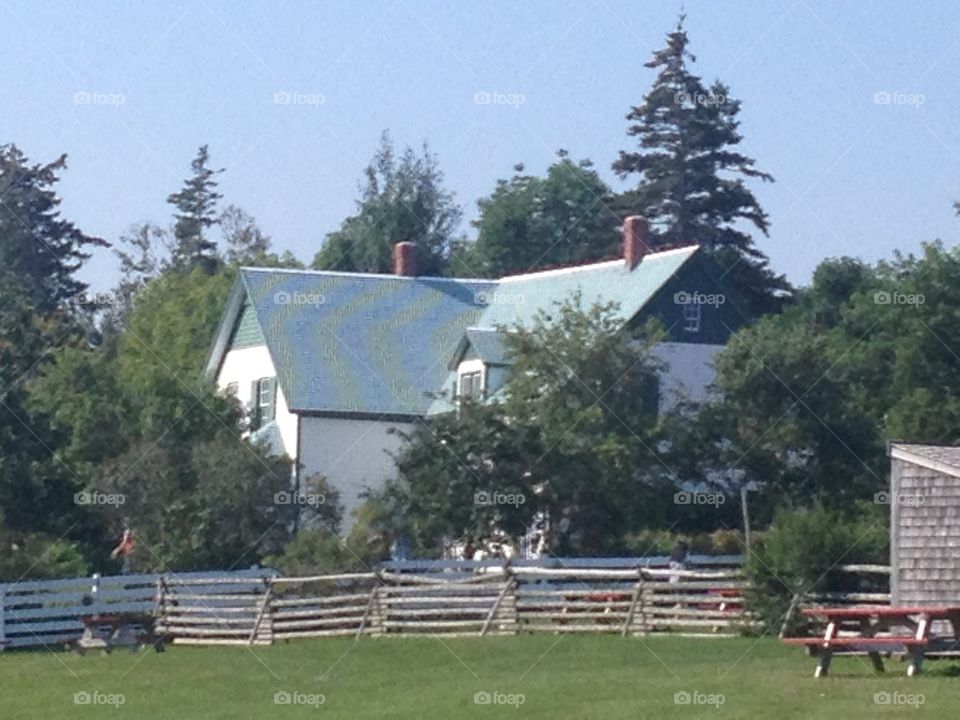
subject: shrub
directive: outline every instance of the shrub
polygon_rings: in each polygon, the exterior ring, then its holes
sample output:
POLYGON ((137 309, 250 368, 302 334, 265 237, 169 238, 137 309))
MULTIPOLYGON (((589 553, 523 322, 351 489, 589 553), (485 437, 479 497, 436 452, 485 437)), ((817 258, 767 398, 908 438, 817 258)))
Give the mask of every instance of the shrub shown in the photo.
POLYGON ((24 579, 41 579, 68 578, 86 575, 89 569, 81 553, 73 544, 38 533, 19 534, 6 531, 0 525, 0 582, 14 582, 24 579))
POLYGON ((354 568, 353 556, 348 552, 343 541, 335 534, 324 528, 313 529, 301 529, 284 548, 282 553, 264 558, 264 565, 278 569, 284 576, 305 576, 334 573, 354 568))
POLYGON ((625 538, 623 544, 625 551, 629 554, 642 556, 659 555, 668 555, 679 541, 686 542, 692 554, 718 555, 738 555, 744 552, 745 545, 741 531, 732 529, 719 529, 709 533, 677 533, 667 530, 648 529, 629 534, 625 538))
MULTIPOLYGON (((776 517, 772 527, 755 542, 744 566, 749 586, 744 594, 748 607, 770 633, 780 630, 795 595, 856 589, 849 586, 849 579, 840 572, 839 566, 855 563, 888 563, 888 533, 882 517, 876 508, 861 508, 852 515, 818 505, 808 509, 782 511, 776 517)), ((803 623, 799 618, 791 617, 787 631, 797 631, 803 623)))

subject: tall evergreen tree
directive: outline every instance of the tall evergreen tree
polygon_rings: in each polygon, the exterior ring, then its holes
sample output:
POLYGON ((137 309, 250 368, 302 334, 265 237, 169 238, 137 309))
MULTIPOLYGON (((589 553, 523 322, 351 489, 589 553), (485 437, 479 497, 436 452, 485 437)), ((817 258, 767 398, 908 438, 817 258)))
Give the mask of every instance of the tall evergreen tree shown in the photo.
POLYGON ((15 145, 0 145, 0 517, 9 529, 63 533, 70 525, 76 506, 72 503, 76 479, 55 453, 61 446, 48 430, 44 419, 27 408, 27 384, 50 362, 52 348, 77 340, 85 307, 82 296, 88 287, 74 275, 89 256, 88 248, 107 245, 106 241, 86 235, 59 215, 60 200, 54 189, 60 171, 66 167, 65 155, 49 164, 31 164, 15 145))
POLYGON ((791 289, 784 277, 771 272, 766 255, 756 248, 746 225, 768 235, 769 218, 744 180, 753 178, 772 183, 772 176, 755 168, 755 160, 735 150, 742 140, 739 130, 740 101, 731 98, 728 87, 718 80, 708 87, 687 66, 696 59, 688 50, 688 39, 682 15, 675 30, 668 34, 666 48, 656 51, 646 67, 659 71, 651 91, 628 113, 628 135, 638 139, 638 151, 622 151, 612 168, 621 178, 638 177, 638 186, 619 198, 624 212, 645 215, 653 224, 655 244, 700 243, 718 262, 727 285, 737 291, 741 307, 754 315, 776 308, 779 298, 791 289))
POLYGON ((217 248, 215 240, 210 239, 205 233, 208 228, 221 222, 216 203, 223 197, 217 190, 216 176, 224 170, 209 168, 208 145, 202 145, 191 164, 192 173, 180 191, 169 196, 166 201, 175 207, 174 243, 171 252, 171 260, 174 267, 184 268, 198 263, 210 272, 217 262, 217 248))
POLYGON ((58 173, 66 167, 66 154, 48 164, 31 164, 16 144, 0 145, 0 268, 18 279, 19 290, 25 293, 24 301, 42 316, 47 316, 64 303, 73 304, 88 286, 74 276, 89 255, 90 248, 109 245, 104 240, 86 235, 71 223, 61 218, 59 210, 60 200, 53 188, 58 179, 58 173))

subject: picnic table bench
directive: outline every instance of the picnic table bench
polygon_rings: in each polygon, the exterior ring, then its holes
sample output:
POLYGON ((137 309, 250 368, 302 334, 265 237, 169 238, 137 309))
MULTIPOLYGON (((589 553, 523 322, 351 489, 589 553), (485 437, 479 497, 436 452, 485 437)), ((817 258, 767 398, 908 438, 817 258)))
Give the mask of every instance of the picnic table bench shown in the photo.
POLYGON ((783 642, 789 645, 806 646, 811 653, 820 657, 814 673, 815 678, 827 676, 833 654, 852 654, 867 652, 876 671, 883 672, 884 668, 881 652, 906 654, 909 658, 907 676, 918 674, 925 657, 956 650, 960 645, 960 606, 849 606, 843 607, 803 609, 803 615, 827 622, 823 637, 784 638, 783 642), (947 621, 952 629, 952 636, 936 636, 932 630, 934 621, 947 621), (839 636, 841 630, 856 634, 839 636))
POLYGON ((122 647, 134 649, 147 644, 153 644, 158 653, 163 651, 162 640, 157 641, 153 634, 154 621, 152 615, 141 613, 113 613, 81 616, 81 621, 84 627, 83 635, 74 643, 78 653, 83 654, 88 650, 99 649, 109 653, 113 648, 122 647))

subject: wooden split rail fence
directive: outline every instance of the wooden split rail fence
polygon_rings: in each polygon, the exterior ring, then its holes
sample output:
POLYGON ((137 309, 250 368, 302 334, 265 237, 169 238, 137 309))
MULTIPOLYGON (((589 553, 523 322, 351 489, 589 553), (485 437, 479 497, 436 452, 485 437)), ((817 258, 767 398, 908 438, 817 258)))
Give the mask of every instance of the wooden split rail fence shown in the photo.
POLYGON ((741 599, 743 583, 738 567, 678 571, 654 567, 552 567, 530 564, 448 563, 388 564, 376 572, 312 576, 264 578, 260 586, 238 593, 226 582, 222 591, 202 596, 190 592, 190 583, 163 583, 160 601, 160 630, 178 644, 267 644, 280 640, 311 637, 413 635, 484 636, 529 633, 601 633, 639 635, 661 632, 713 636, 733 634, 749 621, 741 599))
POLYGON ((702 565, 681 571, 667 568, 663 560, 627 559, 575 559, 548 562, 518 561, 501 565, 495 562, 419 561, 387 563, 375 572, 322 575, 306 577, 281 577, 264 570, 211 574, 150 575, 101 578, 91 601, 91 579, 18 583, 0 587, 0 648, 56 644, 74 641, 82 631, 81 616, 127 612, 154 614, 155 633, 176 644, 211 645, 271 644, 277 641, 311 637, 415 635, 484 636, 535 633, 606 633, 627 636, 666 632, 714 637, 732 635, 751 622, 743 606, 739 558, 709 559, 702 565))

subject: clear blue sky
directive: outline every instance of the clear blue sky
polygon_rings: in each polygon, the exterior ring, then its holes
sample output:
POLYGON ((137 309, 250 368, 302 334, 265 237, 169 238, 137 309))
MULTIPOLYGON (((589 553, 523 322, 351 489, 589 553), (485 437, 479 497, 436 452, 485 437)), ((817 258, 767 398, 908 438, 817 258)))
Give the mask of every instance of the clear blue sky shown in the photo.
MULTIPOLYGON (((88 232, 113 240, 134 221, 169 222, 165 197, 180 186, 198 145, 209 142, 214 163, 227 168, 220 185, 226 199, 253 214, 281 250, 288 248, 307 261, 354 206, 360 173, 385 128, 402 144, 428 140, 469 218, 476 216, 476 203, 520 160, 533 172, 543 171, 561 146, 577 158, 590 157, 616 189, 624 187, 608 169, 618 150, 627 146, 624 115, 649 87, 654 75, 642 65, 676 22, 681 3, 622 1, 440 3, 409 0, 366 2, 56 2, 0 0, 0 62, 4 71, 0 142, 16 142, 36 162, 68 153, 70 166, 60 186, 65 214, 88 232), (520 107, 474 104, 475 92, 523 94, 520 107), (323 96, 323 105, 275 105, 278 91, 323 96), (76 104, 76 93, 99 93, 89 104, 76 104), (109 105, 110 95, 123 95, 123 105, 109 105)), ((960 194, 960 101, 955 75, 960 62, 960 4, 948 2, 688 2, 688 26, 699 75, 723 79, 742 102, 744 147, 778 182, 754 187, 772 222, 770 238, 758 240, 776 269, 803 284, 821 258, 848 254, 874 260, 937 237, 954 246, 960 226, 951 206, 960 194), (874 92, 922 96, 922 104, 876 104, 874 92)), ((83 272, 100 289, 115 279, 115 262, 105 250, 83 272)))

